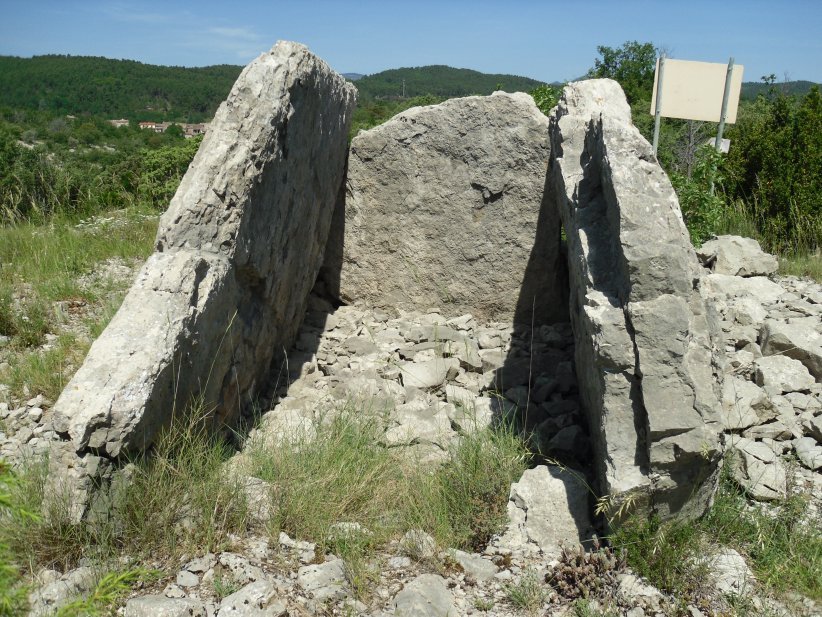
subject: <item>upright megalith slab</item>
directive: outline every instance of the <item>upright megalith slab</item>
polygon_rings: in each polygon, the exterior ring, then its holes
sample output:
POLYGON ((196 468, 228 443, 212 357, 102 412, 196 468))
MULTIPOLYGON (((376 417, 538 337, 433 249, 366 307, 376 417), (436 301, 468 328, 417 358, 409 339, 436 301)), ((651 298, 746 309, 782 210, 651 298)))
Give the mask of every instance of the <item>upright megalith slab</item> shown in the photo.
POLYGON ((706 308, 698 289, 700 269, 671 184, 653 156, 650 146, 631 122, 630 109, 618 84, 610 80, 592 80, 568 84, 551 120, 552 176, 557 204, 568 238, 571 319, 575 335, 576 370, 582 402, 591 430, 599 490, 621 504, 626 499, 646 506, 663 516, 700 514, 710 502, 715 486, 720 447, 719 403, 712 371, 712 339, 706 308))
POLYGON ((449 317, 470 312, 481 319, 512 319, 530 323, 533 306, 540 321, 567 320, 567 288, 564 278, 564 259, 560 254, 559 220, 543 199, 549 151, 548 120, 527 94, 498 94, 453 99, 438 105, 413 108, 377 127, 360 133, 351 143, 344 213, 336 213, 341 222, 337 248, 330 242, 328 255, 340 262, 329 271, 339 274, 339 295, 345 301, 360 300, 374 306, 412 310, 440 307, 449 317))
POLYGON ((231 422, 265 382, 273 359, 291 345, 304 313, 308 296, 322 262, 333 209, 344 176, 348 132, 356 97, 356 89, 300 44, 283 41, 245 67, 225 102, 220 106, 198 152, 160 223, 154 254, 146 262, 112 322, 92 346, 85 362, 55 404, 57 430, 66 433, 76 454, 111 458, 147 447, 164 424, 194 396, 202 397, 204 408, 217 423, 231 422))

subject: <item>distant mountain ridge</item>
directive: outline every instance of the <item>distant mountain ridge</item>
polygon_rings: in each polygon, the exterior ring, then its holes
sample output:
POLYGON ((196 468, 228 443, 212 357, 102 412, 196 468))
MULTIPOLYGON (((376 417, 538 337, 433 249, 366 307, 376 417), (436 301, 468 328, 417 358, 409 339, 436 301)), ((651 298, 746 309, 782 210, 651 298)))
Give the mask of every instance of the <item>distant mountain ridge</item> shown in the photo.
POLYGON ((362 99, 410 97, 430 94, 440 97, 450 97, 465 96, 474 94, 487 95, 498 89, 502 89, 510 92, 519 91, 530 91, 542 84, 541 81, 526 77, 507 74, 489 74, 469 69, 451 67, 444 65, 430 65, 418 67, 407 67, 387 70, 360 78, 356 83, 362 99))
MULTIPOLYGON (((59 114, 91 114, 114 118, 127 118, 143 120, 197 122, 210 119, 227 94, 243 67, 232 65, 219 65, 196 68, 152 65, 130 60, 121 60, 87 56, 46 55, 27 58, 0 55, 0 107, 36 110, 59 114)), ((343 74, 359 89, 361 102, 378 99, 410 98, 428 94, 444 98, 477 94, 486 95, 500 88, 507 91, 529 91, 544 83, 531 78, 507 74, 491 74, 443 65, 391 69, 370 75, 352 72, 343 74)), ((814 84, 808 80, 773 84, 777 91, 803 96, 814 84)), ((743 86, 742 99, 753 99, 760 93, 766 93, 769 85, 759 82, 745 82, 743 86)))
MULTIPOLYGON (((150 120, 171 120, 195 122, 209 119, 226 97, 243 66, 221 65, 195 68, 152 65, 130 60, 118 60, 101 57, 58 55, 43 55, 30 58, 0 56, 0 106, 15 109, 37 109, 53 113, 72 114, 87 113, 115 118, 123 117, 150 120)), ((500 87, 508 91, 529 91, 543 83, 530 78, 505 74, 492 74, 440 65, 386 70, 372 75, 350 72, 343 75, 357 85, 361 100, 402 97, 404 79, 406 98, 427 94, 443 97, 452 97, 476 94, 489 94, 500 87)))
POLYGON ((770 85, 763 82, 743 82, 742 87, 741 98, 747 100, 755 99, 760 94, 767 94, 772 86, 776 92, 788 95, 803 96, 815 85, 820 85, 814 82, 803 80, 797 80, 795 81, 787 81, 770 85))

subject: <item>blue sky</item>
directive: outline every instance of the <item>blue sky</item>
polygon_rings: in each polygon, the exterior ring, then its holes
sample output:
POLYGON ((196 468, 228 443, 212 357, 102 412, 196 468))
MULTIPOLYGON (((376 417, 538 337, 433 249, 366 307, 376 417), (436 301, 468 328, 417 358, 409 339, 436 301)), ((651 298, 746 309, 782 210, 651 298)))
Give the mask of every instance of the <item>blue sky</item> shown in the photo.
POLYGON ((496 1, 365 0, 353 1, 315 0, 149 1, 2 0, 3 16, 0 22, 0 54, 26 56, 53 53, 133 59, 154 64, 197 66, 222 63, 245 64, 282 38, 304 43, 339 72, 374 73, 388 68, 440 64, 498 73, 513 73, 547 81, 572 79, 585 73, 597 56, 596 45, 618 46, 628 40, 650 41, 667 49, 671 57, 725 63, 730 55, 745 66, 745 81, 757 81, 764 74, 822 82, 822 0, 724 0, 659 1, 645 0, 518 0, 496 1))

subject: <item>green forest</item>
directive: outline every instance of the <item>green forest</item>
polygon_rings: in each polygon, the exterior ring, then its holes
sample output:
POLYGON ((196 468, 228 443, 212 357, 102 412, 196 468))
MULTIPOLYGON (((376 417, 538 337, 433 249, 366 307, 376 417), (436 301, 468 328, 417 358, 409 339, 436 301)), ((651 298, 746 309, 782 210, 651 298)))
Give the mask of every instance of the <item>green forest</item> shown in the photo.
MULTIPOLYGON (((108 209, 137 205, 162 212, 200 143, 198 139, 186 140, 177 126, 161 134, 137 129, 137 120, 192 122, 210 119, 242 68, 228 65, 199 68, 154 66, 126 60, 52 55, 30 58, 0 57, 0 72, 5 87, 0 92, 0 223, 42 219, 53 215, 84 216, 108 209), (115 128, 106 120, 124 117, 131 125, 115 128)), ((716 131, 716 125, 665 119, 662 124, 659 159, 677 189, 684 214, 696 245, 716 233, 735 232, 757 237, 767 249, 785 255, 811 255, 818 253, 822 231, 822 188, 822 114, 818 85, 807 82, 778 83, 772 74, 755 83, 744 84, 738 122, 725 128, 732 145, 728 155, 718 155, 707 145, 716 131)), ((512 75, 495 75, 442 66, 395 69, 361 77, 354 82, 360 94, 351 133, 374 126, 412 106, 438 103, 448 98, 497 91, 529 91, 546 114, 555 103, 563 86, 512 75)), ((587 77, 611 77, 620 82, 632 106, 634 122, 650 141, 654 121, 649 113, 656 46, 631 40, 618 48, 599 46, 587 77)))
POLYGON ((211 118, 242 70, 240 66, 224 65, 195 68, 156 66, 129 60, 117 60, 98 57, 48 55, 29 58, 0 56, 0 74, 4 86, 0 90, 0 106, 18 110, 36 110, 55 114, 74 115, 87 114, 109 118, 125 118, 141 120, 174 120, 184 122, 200 122, 211 118))

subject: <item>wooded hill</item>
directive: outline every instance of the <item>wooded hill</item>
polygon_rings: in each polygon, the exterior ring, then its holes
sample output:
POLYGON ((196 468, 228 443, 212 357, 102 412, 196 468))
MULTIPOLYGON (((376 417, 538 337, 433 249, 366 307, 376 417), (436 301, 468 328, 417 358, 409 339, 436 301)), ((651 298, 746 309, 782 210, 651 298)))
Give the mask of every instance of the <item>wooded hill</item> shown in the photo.
MULTIPOLYGON (((0 56, 0 107, 51 112, 55 114, 88 114, 113 118, 134 118, 142 120, 171 120, 195 122, 209 119, 226 96, 241 70, 241 66, 221 65, 198 68, 159 66, 128 60, 116 60, 99 57, 47 55, 28 58, 0 56)), ((491 74, 439 65, 389 70, 367 76, 354 73, 348 74, 360 91, 360 100, 400 98, 402 94, 402 81, 406 80, 406 98, 429 94, 443 98, 473 94, 489 94, 500 86, 507 91, 530 91, 542 82, 528 78, 501 74, 491 74)))
POLYGON ((778 82, 771 84, 761 82, 744 82, 742 85, 741 98, 747 100, 754 100, 759 94, 768 95, 772 88, 781 94, 788 96, 803 96, 807 94, 814 85, 819 85, 809 81, 799 80, 795 81, 778 82))
POLYGON ((449 97, 464 96, 476 94, 487 95, 498 89, 510 92, 521 91, 527 92, 541 85, 540 81, 525 77, 506 74, 488 74, 468 69, 462 69, 441 65, 393 69, 360 78, 355 82, 362 99, 397 98, 403 96, 403 79, 405 83, 405 94, 407 98, 429 94, 438 97, 449 97))
POLYGON ((116 60, 99 57, 47 55, 28 58, 0 56, 0 106, 15 109, 33 109, 60 114, 81 114, 85 113, 113 118, 137 118, 143 120, 158 120, 165 119, 194 122, 210 119, 220 103, 224 100, 243 67, 220 65, 198 68, 173 67, 151 65, 129 60, 116 60))
MULTIPOLYGON (((195 68, 151 65, 135 61, 83 56, 46 55, 27 58, 0 55, 0 107, 43 111, 55 114, 89 114, 111 118, 120 117, 148 120, 170 120, 194 122, 210 119, 242 70, 241 66, 221 65, 195 68)), ((369 75, 349 73, 360 93, 360 101, 402 98, 404 80, 406 99, 429 94, 441 98, 490 93, 499 88, 508 91, 530 91, 543 83, 532 78, 506 74, 492 74, 440 65, 392 69, 369 75)), ((779 91, 786 94, 805 95, 814 83, 806 80, 773 84, 779 91)), ((760 93, 767 94, 769 85, 759 82, 745 82, 743 86, 742 98, 753 99, 760 93)))

